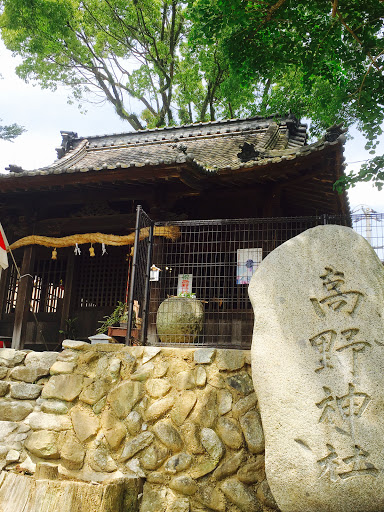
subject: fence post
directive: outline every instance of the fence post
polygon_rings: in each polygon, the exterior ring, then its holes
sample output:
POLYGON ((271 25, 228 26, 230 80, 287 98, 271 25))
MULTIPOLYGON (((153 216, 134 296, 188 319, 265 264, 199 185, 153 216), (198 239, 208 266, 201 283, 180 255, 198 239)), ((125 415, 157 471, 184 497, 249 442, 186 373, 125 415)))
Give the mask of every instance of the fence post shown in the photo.
POLYGON ((125 340, 125 344, 128 345, 130 344, 131 333, 133 313, 134 292, 135 284, 135 278, 137 263, 137 257, 139 244, 140 234, 140 223, 142 207, 138 204, 137 209, 135 231, 135 236, 133 257, 132 264, 131 274, 129 295, 128 308, 127 331, 125 340))
POLYGON ((323 214, 323 225, 327 225, 328 223, 328 214, 323 214))
POLYGON ((141 339, 143 346, 146 341, 147 330, 148 326, 148 318, 150 299, 150 276, 152 257, 154 226, 152 221, 149 231, 149 235, 147 253, 147 261, 145 279, 144 303, 143 306, 143 316, 141 334, 141 339))

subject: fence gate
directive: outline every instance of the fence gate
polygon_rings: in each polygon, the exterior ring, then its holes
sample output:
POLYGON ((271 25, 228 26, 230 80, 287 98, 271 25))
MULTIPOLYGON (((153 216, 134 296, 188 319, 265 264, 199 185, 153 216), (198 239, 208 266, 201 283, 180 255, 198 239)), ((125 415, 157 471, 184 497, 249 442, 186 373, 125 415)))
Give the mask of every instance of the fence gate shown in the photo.
POLYGON ((127 324, 126 345, 141 345, 145 344, 145 336, 147 331, 149 300, 149 287, 153 240, 154 224, 144 211, 140 205, 137 208, 135 232, 135 240, 133 250, 132 266, 129 287, 128 316, 127 324))

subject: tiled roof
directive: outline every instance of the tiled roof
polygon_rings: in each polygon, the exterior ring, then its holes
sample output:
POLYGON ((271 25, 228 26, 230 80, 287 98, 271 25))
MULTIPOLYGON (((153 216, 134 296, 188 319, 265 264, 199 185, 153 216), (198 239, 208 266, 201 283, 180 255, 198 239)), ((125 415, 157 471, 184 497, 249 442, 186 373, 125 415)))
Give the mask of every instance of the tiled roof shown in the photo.
POLYGON ((10 173, 0 175, 0 193, 30 193, 34 190, 46 190, 86 186, 107 186, 119 187, 127 184, 137 187, 163 182, 176 187, 182 186, 184 191, 195 193, 211 187, 245 187, 259 184, 282 185, 289 200, 292 204, 328 213, 348 212, 348 202, 346 194, 338 195, 331 187, 343 172, 343 153, 344 131, 339 124, 331 127, 320 140, 312 144, 306 144, 307 136, 306 127, 290 115, 284 118, 255 118, 214 122, 120 134, 86 137, 78 137, 76 133, 62 132, 63 144, 59 151, 62 157, 49 166, 32 171, 26 171, 13 166, 10 173))
POLYGON ((47 167, 31 171, 25 171, 12 165, 9 173, 0 175, 0 194, 30 194, 38 190, 42 192, 83 189, 90 190, 107 188, 111 191, 124 190, 140 198, 147 193, 152 193, 157 184, 162 183, 181 197, 199 194, 203 190, 210 190, 216 187, 222 188, 266 186, 276 187, 276 197, 280 197, 280 189, 284 201, 300 210, 327 213, 349 212, 347 194, 336 194, 332 185, 343 173, 343 155, 344 131, 340 125, 331 126, 320 140, 308 145, 306 126, 298 122, 293 115, 282 118, 272 117, 222 121, 111 135, 80 137, 71 132, 62 132, 63 142, 58 151, 60 158, 47 167))
POLYGON ((278 157, 289 158, 310 150, 311 146, 306 146, 306 125, 301 124, 292 116, 281 118, 272 117, 266 118, 256 117, 242 120, 236 119, 215 122, 201 123, 191 125, 100 136, 80 137, 70 132, 62 132, 63 138, 62 147, 58 149, 59 159, 49 166, 31 171, 19 170, 8 173, 4 178, 12 176, 25 176, 82 172, 105 169, 113 169, 190 163, 204 173, 215 173, 221 170, 236 169, 270 161, 278 157), (241 152, 246 143, 254 149, 249 159, 245 161, 241 152))

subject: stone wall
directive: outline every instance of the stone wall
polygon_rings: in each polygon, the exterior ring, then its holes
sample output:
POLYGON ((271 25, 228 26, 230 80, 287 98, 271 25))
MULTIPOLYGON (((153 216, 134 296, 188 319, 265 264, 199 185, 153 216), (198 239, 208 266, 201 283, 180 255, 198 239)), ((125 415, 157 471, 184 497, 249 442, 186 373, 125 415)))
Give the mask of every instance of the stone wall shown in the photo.
POLYGON ((58 465, 60 474, 65 477, 88 481, 108 481, 127 475, 142 477, 145 481, 140 512, 209 512, 269 511, 277 508, 268 487, 264 471, 264 438, 250 373, 250 355, 248 351, 202 348, 190 349, 147 347, 126 347, 122 345, 90 345, 82 342, 65 340, 62 353, 38 353, 0 348, 0 439, 0 465, 5 470, 33 473, 38 462, 51 462, 58 465))

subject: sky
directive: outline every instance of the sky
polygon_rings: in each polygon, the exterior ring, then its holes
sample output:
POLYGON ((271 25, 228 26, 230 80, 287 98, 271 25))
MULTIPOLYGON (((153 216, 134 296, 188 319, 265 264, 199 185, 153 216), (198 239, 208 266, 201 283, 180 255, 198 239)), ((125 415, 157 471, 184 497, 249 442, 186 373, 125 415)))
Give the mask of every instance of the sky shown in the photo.
MULTIPOLYGON (((53 162, 57 157, 55 149, 61 145, 61 130, 77 132, 79 136, 83 136, 119 133, 131 131, 130 125, 115 114, 112 106, 107 103, 101 105, 91 104, 84 104, 85 113, 79 109, 77 105, 69 105, 67 101, 69 91, 59 86, 56 91, 43 90, 37 85, 25 82, 17 77, 14 70, 20 59, 11 55, 0 40, 0 71, 3 78, 0 82, 0 112, 1 124, 16 123, 25 127, 27 131, 16 139, 13 143, 0 140, 0 173, 10 164, 15 164, 29 170, 45 166, 53 162)), ((384 190, 380 192, 369 183, 362 183, 350 190, 349 197, 352 211, 360 211, 360 205, 367 206, 380 213, 384 213, 384 190)), ((347 171, 358 169, 362 161, 371 157, 364 149, 364 140, 355 128, 349 131, 354 138, 347 141, 344 154, 347 171)), ((377 151, 384 153, 384 137, 377 151)))

